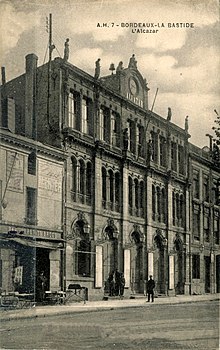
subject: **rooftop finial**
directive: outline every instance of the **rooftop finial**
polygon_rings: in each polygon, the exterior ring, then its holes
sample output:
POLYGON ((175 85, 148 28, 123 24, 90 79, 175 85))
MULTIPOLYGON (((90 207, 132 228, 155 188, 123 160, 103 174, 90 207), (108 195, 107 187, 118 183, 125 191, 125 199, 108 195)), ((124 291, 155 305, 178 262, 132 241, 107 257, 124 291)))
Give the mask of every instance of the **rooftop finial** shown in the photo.
POLYGON ((167 121, 171 121, 172 113, 171 109, 169 106, 168 109, 167 121))
POLYGON ((137 69, 137 62, 135 58, 135 54, 132 54, 132 57, 130 58, 128 68, 132 68, 137 69))
POLYGON ((64 60, 67 61, 68 61, 69 57, 69 38, 67 38, 64 45, 64 60))
POLYGON ((95 73, 94 78, 97 79, 99 78, 100 74, 100 60, 101 60, 99 57, 95 63, 95 73))
POLYGON ((189 126, 189 121, 188 123, 189 116, 186 116, 185 119, 185 130, 188 134, 189 126))

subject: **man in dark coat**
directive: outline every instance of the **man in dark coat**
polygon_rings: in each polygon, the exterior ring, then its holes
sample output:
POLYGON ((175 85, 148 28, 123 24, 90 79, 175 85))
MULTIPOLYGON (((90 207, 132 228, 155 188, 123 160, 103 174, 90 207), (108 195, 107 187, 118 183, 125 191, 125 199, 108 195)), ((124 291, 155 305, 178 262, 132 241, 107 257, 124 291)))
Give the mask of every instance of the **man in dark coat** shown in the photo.
POLYGON ((147 282, 147 290, 148 298, 147 302, 150 302, 150 295, 153 303, 154 301, 154 295, 155 281, 153 280, 152 275, 150 275, 150 279, 147 282))

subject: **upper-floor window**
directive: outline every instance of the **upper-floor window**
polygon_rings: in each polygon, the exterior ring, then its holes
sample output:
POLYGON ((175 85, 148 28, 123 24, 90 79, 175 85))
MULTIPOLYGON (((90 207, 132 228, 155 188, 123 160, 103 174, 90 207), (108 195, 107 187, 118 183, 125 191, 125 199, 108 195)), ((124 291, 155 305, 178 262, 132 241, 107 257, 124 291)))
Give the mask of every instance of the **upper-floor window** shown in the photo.
POLYGON ((99 113, 99 136, 101 141, 110 142, 110 110, 107 108, 103 106, 100 110, 99 113))
POLYGON ((166 167, 166 141, 165 137, 161 136, 159 137, 160 143, 159 141, 160 151, 160 165, 164 167, 166 167))
POLYGON ((138 152, 138 156, 143 157, 145 156, 144 147, 144 138, 145 140, 144 133, 144 127, 142 125, 138 125, 137 128, 137 142, 138 152))
POLYGON ((204 176, 203 181, 203 197, 204 201, 208 202, 209 200, 209 180, 207 176, 204 176))
POLYGON ((79 130, 80 107, 80 97, 79 93, 75 92, 70 92, 69 96, 68 105, 68 127, 79 130))
POLYGON ((183 175, 185 174, 185 165, 186 167, 184 156, 184 147, 180 145, 178 145, 178 159, 179 173, 183 175))
POLYGON ((214 243, 218 245, 219 245, 220 241, 220 220, 217 214, 215 217, 214 215, 214 234, 213 232, 214 239, 214 243))
POLYGON ((158 160, 158 133, 153 131, 151 131, 152 148, 152 160, 155 162, 159 161, 158 160))
POLYGON ((195 210, 194 212, 193 210, 193 235, 194 239, 199 241, 200 239, 200 215, 199 211, 195 210))
POLYGON ((135 154, 136 152, 136 126, 134 121, 130 120, 128 123, 129 137, 129 145, 128 149, 131 150, 129 151, 135 154))
POLYGON ((83 97, 82 102, 82 106, 81 125, 81 129, 82 133, 88 134, 91 135, 93 134, 93 104, 91 99, 86 97, 83 97))
POLYGON ((37 153, 33 152, 29 154, 28 159, 28 174, 35 175, 36 175, 36 154, 37 153))
POLYGON ((193 197, 199 199, 199 173, 198 171, 194 171, 193 174, 193 197))
POLYGON ((100 109, 99 114, 99 137, 101 141, 104 141, 104 129, 105 131, 104 126, 104 113, 103 109, 100 109))
POLYGON ((37 191, 35 188, 27 187, 26 190, 26 223, 32 225, 36 225, 37 213, 36 211, 37 207, 37 191))
POLYGON ((119 115, 117 113, 113 112, 111 114, 111 143, 113 146, 120 147, 120 124, 119 115))
POLYGON ((210 238, 209 231, 209 218, 208 216, 204 216, 203 229, 204 238, 206 242, 209 242, 210 238))
POLYGON ((177 171, 177 146, 176 142, 172 141, 171 142, 171 168, 173 171, 177 171))

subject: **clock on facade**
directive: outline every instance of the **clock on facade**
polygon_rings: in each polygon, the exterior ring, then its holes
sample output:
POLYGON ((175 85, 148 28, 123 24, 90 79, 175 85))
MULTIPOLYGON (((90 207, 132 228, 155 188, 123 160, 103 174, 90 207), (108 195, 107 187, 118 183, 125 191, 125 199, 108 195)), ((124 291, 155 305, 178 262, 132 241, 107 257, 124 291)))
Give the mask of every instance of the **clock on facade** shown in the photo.
POLYGON ((129 80, 129 85, 130 93, 135 96, 138 94, 138 83, 132 76, 129 80))

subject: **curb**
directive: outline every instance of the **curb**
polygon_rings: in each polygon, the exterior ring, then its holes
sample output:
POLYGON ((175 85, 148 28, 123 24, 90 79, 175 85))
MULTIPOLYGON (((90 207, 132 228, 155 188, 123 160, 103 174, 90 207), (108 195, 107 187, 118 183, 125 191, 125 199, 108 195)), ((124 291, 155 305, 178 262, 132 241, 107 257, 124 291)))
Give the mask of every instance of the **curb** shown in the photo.
MULTIPOLYGON (((36 314, 32 314, 28 315, 21 314, 5 315, 7 317, 0 317, 0 322, 4 321, 4 322, 28 319, 32 319, 49 317, 65 315, 80 314, 90 312, 110 311, 120 309, 120 310, 130 308, 147 307, 151 307, 152 303, 146 303, 145 298, 143 298, 143 304, 137 299, 139 303, 135 304, 118 305, 94 306, 95 307, 83 305, 79 308, 74 309, 74 305, 71 305, 69 309, 59 310, 52 310, 52 312, 47 313, 47 309, 45 312, 39 313, 40 309, 34 309, 30 311, 36 310, 36 314)), ((176 300, 162 299, 162 302, 158 303, 155 301, 154 306, 168 305, 169 306, 174 305, 189 304, 197 302, 207 302, 218 301, 220 300, 219 296, 212 296, 212 298, 203 298, 205 299, 200 298, 193 300, 192 299, 188 300, 176 300)), ((4 312, 8 312, 7 310, 4 312)))

